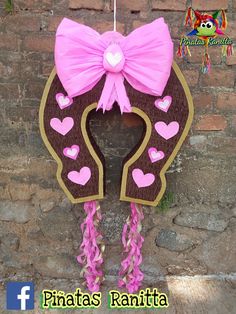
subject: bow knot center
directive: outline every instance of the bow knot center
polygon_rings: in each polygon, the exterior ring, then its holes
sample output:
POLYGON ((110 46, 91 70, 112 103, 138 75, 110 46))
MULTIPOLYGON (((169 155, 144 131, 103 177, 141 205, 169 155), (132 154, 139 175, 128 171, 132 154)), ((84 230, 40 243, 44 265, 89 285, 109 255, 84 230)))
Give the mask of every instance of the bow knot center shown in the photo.
POLYGON ((125 58, 123 53, 119 45, 117 44, 112 44, 108 46, 108 47, 105 51, 103 57, 103 64, 104 68, 106 71, 115 73, 119 72, 123 69, 125 61, 125 58))

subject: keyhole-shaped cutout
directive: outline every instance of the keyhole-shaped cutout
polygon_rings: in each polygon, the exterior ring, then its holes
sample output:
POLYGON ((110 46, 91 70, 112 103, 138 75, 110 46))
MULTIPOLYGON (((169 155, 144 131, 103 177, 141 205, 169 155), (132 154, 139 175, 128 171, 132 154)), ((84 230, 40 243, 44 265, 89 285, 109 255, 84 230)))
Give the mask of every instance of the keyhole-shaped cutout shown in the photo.
POLYGON ((133 113, 128 113, 120 114, 120 110, 115 103, 113 109, 104 113, 101 111, 92 110, 88 117, 89 121, 89 129, 97 147, 96 151, 100 150, 101 154, 99 153, 100 158, 104 157, 105 171, 105 187, 106 193, 110 194, 112 192, 119 196, 120 190, 120 183, 124 160, 128 156, 134 152, 140 145, 142 141, 146 127, 142 118, 133 113))

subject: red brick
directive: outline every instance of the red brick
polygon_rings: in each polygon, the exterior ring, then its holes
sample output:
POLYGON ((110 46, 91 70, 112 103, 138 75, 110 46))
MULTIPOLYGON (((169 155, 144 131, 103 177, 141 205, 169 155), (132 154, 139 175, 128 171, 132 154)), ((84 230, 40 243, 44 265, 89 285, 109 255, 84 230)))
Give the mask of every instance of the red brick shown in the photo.
POLYGON ((236 151, 236 138, 234 137, 219 136, 215 136, 211 138, 211 143, 212 144, 208 145, 207 150, 209 152, 213 152, 218 154, 222 154, 224 156, 228 156, 226 157, 233 156, 235 159, 236 151))
POLYGON ((37 120, 38 116, 38 107, 25 107, 17 106, 15 107, 7 107, 6 110, 6 118, 11 122, 16 122, 27 121, 32 123, 32 122, 37 120))
POLYGON ((168 23, 169 29, 171 36, 172 40, 174 38, 179 39, 180 37, 180 30, 178 26, 176 25, 171 25, 167 22, 169 21, 165 21, 168 23))
POLYGON ((170 30, 172 39, 175 38, 179 39, 178 40, 178 45, 179 43, 179 41, 182 34, 187 32, 186 28, 184 28, 183 23, 183 19, 184 13, 179 11, 172 12, 168 11, 163 11, 158 13, 156 12, 158 15, 163 17, 165 21, 168 25, 169 29, 170 30))
MULTIPOLYGON (((48 31, 53 32, 55 32, 58 26, 64 17, 65 16, 50 16, 48 22, 48 31)), ((83 24, 84 22, 83 18, 72 18, 73 21, 83 24)))
POLYGON ((14 0, 14 5, 16 9, 25 10, 30 10, 39 12, 52 9, 53 5, 53 0, 14 0))
POLYGON ((48 21, 48 31, 53 32, 55 32, 58 26, 64 17, 65 16, 49 16, 48 21))
POLYGON ((35 99, 41 99, 42 95, 45 85, 46 82, 44 81, 40 82, 30 82, 25 84, 24 87, 24 97, 30 99, 28 98, 35 99))
MULTIPOLYGON (((180 37, 180 35, 179 28, 169 24, 167 20, 166 21, 167 25, 168 24, 172 39, 175 38, 179 39, 180 37)), ((140 27, 146 24, 152 22, 150 21, 144 21, 138 20, 134 20, 132 25, 132 29, 135 29, 140 27)))
POLYGON ((236 54, 234 53, 233 55, 226 58, 226 64, 229 65, 235 65, 236 63, 236 54))
POLYGON ((18 38, 14 35, 7 34, 1 33, 0 34, 0 49, 5 50, 3 49, 10 50, 17 50, 18 48, 18 38))
POLYGON ((122 121, 124 126, 130 128, 130 127, 134 127, 142 125, 143 123, 142 119, 137 115, 132 113, 126 113, 128 114, 123 114, 122 117, 122 121))
MULTIPOLYGON (((191 53, 191 57, 188 57, 189 62, 191 63, 195 63, 201 65, 203 56, 204 54, 204 47, 196 46, 191 46, 193 47, 189 47, 189 49, 191 53)), ((221 54, 221 47, 211 47, 209 48, 209 52, 211 63, 212 64, 221 64, 222 59, 221 54)))
POLYGON ((199 69, 195 69, 197 70, 184 70, 183 73, 186 80, 188 84, 188 85, 192 87, 197 85, 198 84, 199 74, 199 69))
POLYGON ((45 52, 52 52, 54 49, 54 45, 55 37, 53 36, 26 36, 23 42, 23 46, 24 50, 30 51, 45 52))
MULTIPOLYGON (((124 0, 118 0, 117 3, 117 8, 123 10, 128 9, 130 11, 142 11, 148 8, 148 1, 146 0, 128 0, 130 1, 124 0)), ((111 8, 113 8, 113 2, 112 0, 111 8)))
POLYGON ((223 9, 227 9, 228 7, 228 0, 193 0, 192 2, 192 6, 194 9, 204 11, 223 9))
POLYGON ((234 71, 230 69, 220 68, 214 68, 214 67, 210 70, 212 71, 208 74, 202 74, 201 77, 201 86, 224 87, 234 87, 235 73, 234 71))
POLYGON ((227 122, 225 118, 223 116, 214 114, 216 115, 206 115, 200 116, 198 121, 196 124, 195 128, 196 130, 207 131, 217 131, 224 130, 227 126, 227 122))
POLYGON ((235 132, 236 130, 236 115, 233 115, 231 118, 231 126, 235 132))
POLYGON ((233 0, 233 9, 236 10, 236 0, 233 0))
POLYGON ((138 20, 134 20, 133 23, 133 27, 131 28, 135 29, 140 27, 146 24, 146 22, 138 20))
POLYGON ((166 10, 181 11, 185 11, 187 7, 186 6, 186 0, 180 0, 176 1, 170 0, 152 0, 152 8, 155 10, 166 10))
POLYGON ((50 63, 43 63, 42 70, 42 74, 44 77, 48 77, 52 71, 53 67, 53 63, 52 62, 50 63))
POLYGON ((198 93, 193 96, 194 107, 197 109, 202 110, 207 110, 212 109, 212 102, 213 98, 211 94, 207 93, 198 93))
POLYGON ((6 30, 8 30, 17 33, 23 32, 28 31, 26 32, 33 31, 39 31, 40 29, 40 20, 38 17, 28 16, 12 15, 8 15, 3 21, 6 26, 6 30))
POLYGON ((0 84, 0 98, 5 99, 11 99, 15 100, 19 98, 20 96, 19 88, 18 84, 12 83, 3 83, 5 84, 0 84))
POLYGON ((83 8, 87 9, 102 10, 103 10, 104 6, 103 0, 95 0, 97 1, 91 0, 85 0, 87 1, 81 0, 69 0, 69 8, 72 9, 79 9, 83 8))
POLYGON ((221 47, 210 47, 209 50, 210 57, 211 61, 211 64, 220 64, 222 62, 221 47))
POLYGON ((229 19, 228 22, 228 26, 226 32, 225 30, 226 35, 233 39, 236 39, 236 21, 234 20, 229 19))
MULTIPOLYGON (((106 21, 102 20, 101 21, 97 21, 94 23, 90 23, 92 24, 88 26, 94 27, 93 28, 100 33, 113 30, 113 22, 111 21, 106 21)), ((117 31, 123 34, 124 34, 124 24, 119 22, 117 22, 117 31)))
POLYGON ((0 78, 5 81, 6 80, 13 80, 18 77, 19 77, 20 73, 19 63, 10 63, 6 61, 7 62, 3 62, 5 63, 0 62, 0 78))
POLYGON ((236 110, 236 93, 231 92, 229 93, 221 93, 218 95, 217 106, 219 109, 226 110, 236 110))
POLYGON ((41 73, 41 67, 39 62, 37 61, 31 62, 33 61, 24 61, 20 63, 21 68, 20 72, 21 76, 24 80, 29 79, 34 79, 38 77, 41 73))
POLYGON ((192 56, 188 56, 188 59, 191 64, 196 64, 194 63, 201 64, 202 60, 202 56, 204 51, 202 48, 203 47, 195 46, 191 46, 193 47, 189 47, 189 48, 191 55, 192 56))

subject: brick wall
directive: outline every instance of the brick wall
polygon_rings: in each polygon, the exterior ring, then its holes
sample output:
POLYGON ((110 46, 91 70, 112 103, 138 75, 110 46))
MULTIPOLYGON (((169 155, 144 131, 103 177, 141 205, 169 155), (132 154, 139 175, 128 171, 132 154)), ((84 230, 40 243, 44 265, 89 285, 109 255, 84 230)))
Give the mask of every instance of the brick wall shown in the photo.
MULTIPOLYGON (((58 0, 14 0, 14 14, 6 14, 3 0, 0 4, 0 103, 1 108, 0 141, 0 234, 1 238, 0 265, 1 277, 17 276, 51 276, 55 278, 72 278, 80 276, 73 258, 77 253, 80 240, 79 224, 83 216, 82 206, 72 206, 59 188, 55 178, 56 165, 45 148, 40 137, 38 123, 38 112, 40 100, 46 80, 53 66, 53 56, 54 38, 56 27, 64 16, 86 24, 102 32, 113 29, 113 15, 111 1, 107 0, 58 0), (57 265, 57 269, 52 268, 54 261, 57 265)), ((168 190, 174 194, 174 202, 171 209, 164 214, 156 209, 145 209, 144 231, 149 245, 144 246, 145 262, 144 270, 152 267, 153 275, 182 274, 229 273, 236 270, 231 258, 235 248, 235 232, 232 226, 235 222, 236 168, 236 91, 235 87, 236 63, 236 56, 228 57, 226 65, 221 61, 219 48, 210 48, 213 67, 210 75, 203 75, 198 71, 201 60, 201 48, 193 48, 190 62, 177 61, 188 82, 194 99, 195 111, 194 122, 189 137, 168 174, 168 190), (225 253, 225 243, 229 243, 225 253), (189 214, 199 212, 198 216, 189 214)), ((130 143, 135 144, 141 131, 140 121, 133 115, 120 117, 118 111, 107 114, 104 118, 94 120, 91 129, 107 160, 108 168, 108 194, 102 205, 104 213, 103 228, 107 246, 113 251, 114 262, 108 261, 106 265, 106 273, 114 273, 119 259, 120 249, 119 242, 122 225, 128 213, 128 204, 121 204, 118 200, 118 189, 121 159, 130 150, 130 143)), ((185 12, 189 1, 157 0, 118 0, 117 24, 118 30, 126 35, 133 29, 156 18, 163 16, 169 25, 172 36, 177 48, 179 36, 185 30, 182 26, 185 12)), ((194 9, 213 10, 223 8, 227 10, 229 25, 227 33, 236 41, 236 0, 192 0, 194 9)))
MULTIPOLYGON (((0 37, 1 59, 0 67, 2 100, 4 104, 5 119, 12 120, 12 125, 17 124, 16 117, 20 118, 20 114, 13 114, 14 110, 9 110, 10 107, 20 106, 20 110, 25 113, 23 120, 30 119, 32 122, 32 115, 41 95, 43 86, 53 64, 54 33, 63 16, 70 17, 75 20, 95 28, 101 32, 112 29, 112 1, 85 1, 81 0, 61 1, 46 0, 42 1, 20 1, 14 0, 14 14, 6 14, 2 2, 1 13, 0 37), (13 105, 11 97, 15 100, 13 105), (33 107, 31 111, 28 106, 33 107)), ((201 59, 201 48, 192 48, 193 56, 187 64, 177 60, 183 70, 194 97, 196 110, 195 121, 195 130, 223 130, 229 135, 235 128, 234 104, 236 97, 234 92, 235 76, 234 64, 236 64, 235 55, 227 59, 227 65, 222 64, 219 48, 211 48, 212 62, 214 66, 210 76, 200 75, 198 70, 201 59)), ((151 1, 144 0, 134 1, 119 0, 118 5, 118 31, 127 34, 133 29, 160 16, 164 16, 170 27, 172 37, 176 44, 180 35, 184 30, 182 24, 187 4, 185 0, 177 1, 151 1)), ((234 17, 236 5, 234 1, 204 1, 194 0, 193 7, 208 10, 214 10, 218 8, 227 9, 229 22, 228 34, 235 40, 236 32, 234 17)), ((34 119, 37 120, 37 113, 34 119)))

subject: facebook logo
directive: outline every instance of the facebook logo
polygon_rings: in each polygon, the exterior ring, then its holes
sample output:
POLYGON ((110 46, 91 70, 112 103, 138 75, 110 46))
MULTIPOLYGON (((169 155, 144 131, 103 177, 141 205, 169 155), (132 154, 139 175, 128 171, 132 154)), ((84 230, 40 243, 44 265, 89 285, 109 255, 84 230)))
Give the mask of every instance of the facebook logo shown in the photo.
POLYGON ((10 310, 30 310, 34 309, 34 284, 31 282, 8 282, 7 285, 7 309, 10 310))

